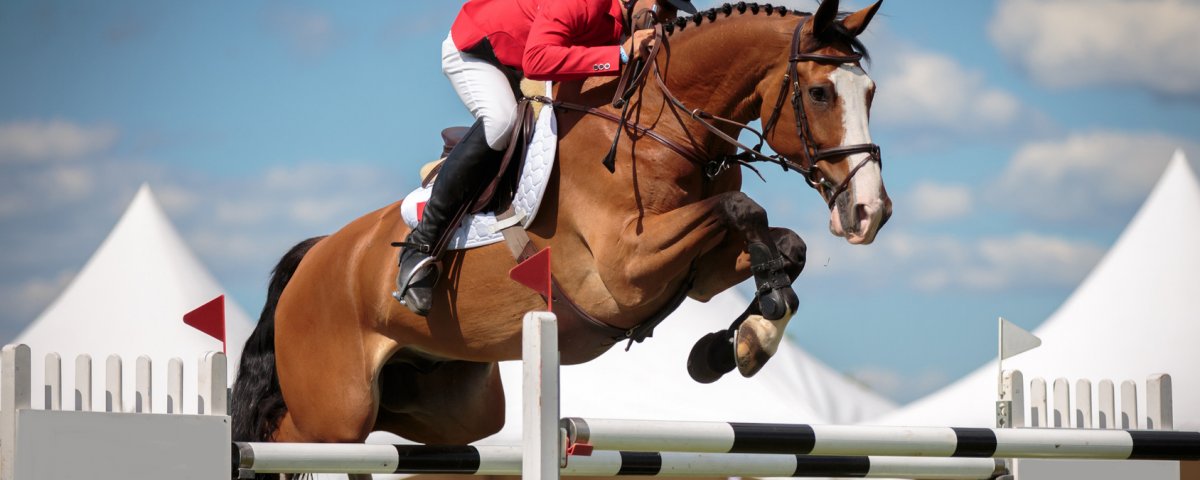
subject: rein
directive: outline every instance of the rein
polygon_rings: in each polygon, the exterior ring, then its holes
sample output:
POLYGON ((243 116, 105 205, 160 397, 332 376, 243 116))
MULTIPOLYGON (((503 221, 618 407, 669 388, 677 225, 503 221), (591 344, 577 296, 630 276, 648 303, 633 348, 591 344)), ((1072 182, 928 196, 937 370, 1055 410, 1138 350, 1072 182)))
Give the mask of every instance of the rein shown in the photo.
MULTIPOLYGON (((815 146, 803 102, 797 63, 808 61, 833 64, 855 63, 863 57, 859 53, 843 56, 801 52, 803 21, 798 24, 793 33, 788 71, 782 82, 778 99, 770 117, 761 132, 749 125, 703 111, 689 108, 671 92, 667 85, 658 61, 658 53, 667 39, 661 23, 655 26, 655 45, 649 56, 650 64, 621 77, 612 105, 622 109, 619 116, 594 107, 554 100, 544 97, 530 97, 535 101, 600 117, 632 130, 634 134, 647 136, 692 162, 703 166, 707 178, 713 178, 735 163, 750 169, 763 178, 751 162, 766 162, 778 165, 786 171, 794 170, 803 175, 808 185, 814 189, 834 192, 828 198, 827 205, 831 208, 837 197, 847 190, 855 174, 871 160, 882 163, 880 147, 873 143, 840 146, 822 149, 815 146), (674 108, 687 112, 688 116, 722 141, 742 151, 714 159, 657 133, 653 129, 628 120, 629 96, 644 83, 652 66, 657 85, 666 99, 674 108), (765 136, 775 125, 790 89, 797 133, 803 144, 804 156, 799 163, 780 154, 768 155, 762 152, 765 136), (866 152, 869 156, 858 163, 840 184, 835 185, 827 179, 816 165, 820 160, 866 152), (754 133, 758 140, 753 147, 746 145, 717 127, 716 122, 754 133)), ((603 163, 613 172, 616 148, 620 135, 620 131, 603 163)))

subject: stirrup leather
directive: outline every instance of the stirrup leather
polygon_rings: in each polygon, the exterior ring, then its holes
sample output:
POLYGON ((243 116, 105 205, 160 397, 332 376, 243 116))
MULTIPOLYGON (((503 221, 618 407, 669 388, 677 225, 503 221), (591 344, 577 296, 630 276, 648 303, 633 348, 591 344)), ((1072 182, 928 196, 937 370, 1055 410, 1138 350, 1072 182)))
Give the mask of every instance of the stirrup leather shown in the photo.
POLYGON ((400 241, 398 242, 391 242, 390 246, 403 248, 406 250, 412 250, 429 255, 431 254, 433 247, 429 244, 404 241, 400 241))

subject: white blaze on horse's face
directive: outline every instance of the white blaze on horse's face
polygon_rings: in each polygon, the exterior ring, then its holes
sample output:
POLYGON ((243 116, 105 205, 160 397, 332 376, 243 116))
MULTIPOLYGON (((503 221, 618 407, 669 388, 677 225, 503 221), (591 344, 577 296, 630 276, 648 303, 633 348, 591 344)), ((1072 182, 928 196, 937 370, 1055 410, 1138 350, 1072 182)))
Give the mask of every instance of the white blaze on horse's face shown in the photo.
MULTIPOLYGON (((869 244, 874 240, 876 233, 891 214, 891 202, 886 193, 882 180, 880 164, 874 161, 867 161, 858 171, 853 173, 847 190, 835 201, 831 210, 830 229, 834 235, 846 238, 850 244, 869 244)), ((872 143, 868 126, 869 113, 868 96, 873 91, 874 83, 858 64, 842 64, 828 75, 840 102, 843 129, 842 146, 872 143)), ((848 156, 844 162, 849 171, 869 157, 868 153, 856 153, 848 156)))

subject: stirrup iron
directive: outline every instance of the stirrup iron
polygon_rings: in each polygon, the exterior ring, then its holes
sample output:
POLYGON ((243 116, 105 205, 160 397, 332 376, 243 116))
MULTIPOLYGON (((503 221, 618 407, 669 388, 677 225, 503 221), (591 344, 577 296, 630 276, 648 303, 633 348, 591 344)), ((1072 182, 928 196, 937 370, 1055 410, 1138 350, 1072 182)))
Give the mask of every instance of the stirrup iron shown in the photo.
POLYGON ((397 283, 397 289, 392 292, 392 297, 402 305, 408 306, 404 296, 409 290, 413 280, 417 273, 432 265, 440 273, 441 266, 441 262, 434 257, 430 256, 418 262, 411 270, 408 275, 404 280, 403 284, 397 283))

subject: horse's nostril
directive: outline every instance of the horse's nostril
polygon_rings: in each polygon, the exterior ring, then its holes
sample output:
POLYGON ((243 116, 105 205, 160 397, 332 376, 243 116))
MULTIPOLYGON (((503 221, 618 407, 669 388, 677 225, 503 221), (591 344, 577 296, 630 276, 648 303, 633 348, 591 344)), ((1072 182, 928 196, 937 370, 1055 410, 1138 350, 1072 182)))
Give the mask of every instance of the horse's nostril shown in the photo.
POLYGON ((860 223, 866 223, 869 221, 870 217, 868 210, 865 204, 857 204, 855 208, 855 219, 860 223))

